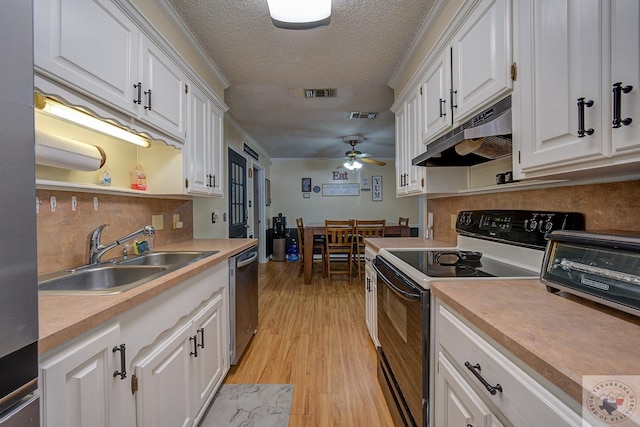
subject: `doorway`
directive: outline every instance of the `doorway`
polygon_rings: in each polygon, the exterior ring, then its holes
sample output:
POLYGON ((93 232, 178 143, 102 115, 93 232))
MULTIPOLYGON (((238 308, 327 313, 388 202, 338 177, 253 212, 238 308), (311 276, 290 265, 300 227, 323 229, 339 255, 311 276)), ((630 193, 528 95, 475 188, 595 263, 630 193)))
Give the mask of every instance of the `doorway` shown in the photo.
POLYGON ((228 168, 229 202, 229 238, 246 238, 248 225, 247 220, 248 215, 247 206, 247 172, 246 174, 247 163, 246 158, 229 148, 228 151, 228 168))

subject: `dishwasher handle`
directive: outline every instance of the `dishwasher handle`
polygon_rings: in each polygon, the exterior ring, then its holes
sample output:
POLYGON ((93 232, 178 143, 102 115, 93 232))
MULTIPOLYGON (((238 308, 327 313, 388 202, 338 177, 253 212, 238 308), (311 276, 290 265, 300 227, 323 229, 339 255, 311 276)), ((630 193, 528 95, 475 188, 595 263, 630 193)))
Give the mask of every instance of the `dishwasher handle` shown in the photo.
POLYGON ((246 266, 252 263, 257 260, 258 255, 257 251, 253 251, 246 255, 250 255, 246 258, 242 260, 237 260, 237 268, 241 268, 246 266))

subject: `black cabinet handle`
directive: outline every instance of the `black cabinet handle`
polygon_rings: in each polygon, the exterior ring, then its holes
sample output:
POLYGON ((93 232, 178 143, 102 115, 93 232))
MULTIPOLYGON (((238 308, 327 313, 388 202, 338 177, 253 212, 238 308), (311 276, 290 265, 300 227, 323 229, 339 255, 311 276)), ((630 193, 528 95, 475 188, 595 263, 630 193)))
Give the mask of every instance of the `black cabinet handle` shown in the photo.
POLYGON ((451 89, 450 90, 450 108, 453 115, 453 109, 456 108, 457 108, 457 104, 454 104, 454 94, 458 95, 457 94, 457 90, 451 89))
POLYGON ((212 175, 212 181, 213 179, 212 187, 214 187, 215 189, 216 183, 216 176, 214 175, 212 175))
POLYGON ((192 340, 193 344, 193 351, 191 352, 190 353, 191 356, 198 357, 198 353, 197 348, 198 347, 197 342, 197 336, 195 335, 190 337, 189 338, 190 343, 192 340))
POLYGON ((480 381, 491 395, 496 395, 498 391, 503 392, 502 388, 500 384, 496 384, 495 386, 490 385, 480 374, 481 368, 480 364, 472 365, 469 361, 465 362, 465 367, 472 372, 475 377, 480 381))
POLYGON ((591 128, 585 130, 584 108, 585 106, 590 107, 594 105, 594 100, 585 101, 585 97, 582 97, 577 99, 578 115, 578 137, 582 138, 586 135, 592 135, 595 129, 591 128))
POLYGON ((133 85, 134 88, 137 89, 137 99, 135 99, 133 100, 134 104, 141 104, 141 90, 142 86, 141 82, 137 82, 139 83, 133 85))
POLYGON ((617 83, 613 84, 613 120, 612 122, 613 128, 620 128, 622 125, 627 126, 632 123, 632 118, 621 119, 622 112, 621 111, 621 101, 622 95, 630 92, 633 88, 633 86, 629 85, 622 87, 622 81, 617 83))
POLYGON ((200 343, 196 345, 201 348, 204 348, 204 328, 200 328, 196 331, 200 334, 200 343))
POLYGON ((439 100, 439 117, 443 117, 447 115, 446 114, 445 108, 443 108, 446 103, 446 100, 441 98, 439 100))
POLYGON ((127 377, 126 366, 126 347, 124 343, 119 346, 114 346, 111 353, 120 352, 120 371, 116 370, 113 374, 114 378, 120 375, 120 379, 123 380, 127 377))
POLYGON ((144 91, 144 94, 147 95, 148 103, 144 108, 146 109, 144 110, 152 110, 152 91, 150 88, 148 91, 144 91))

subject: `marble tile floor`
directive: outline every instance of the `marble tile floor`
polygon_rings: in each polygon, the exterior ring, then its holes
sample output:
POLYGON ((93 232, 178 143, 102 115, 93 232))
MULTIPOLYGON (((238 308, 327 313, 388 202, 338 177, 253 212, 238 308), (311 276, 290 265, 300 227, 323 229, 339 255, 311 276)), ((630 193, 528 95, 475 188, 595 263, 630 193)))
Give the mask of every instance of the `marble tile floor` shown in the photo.
POLYGON ((214 398, 199 426, 204 427, 284 427, 288 426, 293 392, 293 384, 223 384, 214 398))

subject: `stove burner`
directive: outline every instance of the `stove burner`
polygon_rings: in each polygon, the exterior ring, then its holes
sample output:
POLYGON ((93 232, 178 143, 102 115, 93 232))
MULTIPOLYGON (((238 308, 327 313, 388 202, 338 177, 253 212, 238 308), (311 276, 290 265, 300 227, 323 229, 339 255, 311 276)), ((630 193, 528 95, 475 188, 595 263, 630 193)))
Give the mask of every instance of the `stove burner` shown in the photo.
POLYGON ((460 264, 473 265, 475 260, 479 264, 473 266, 478 267, 480 266, 479 261, 483 254, 479 252, 467 251, 454 251, 452 252, 436 252, 434 257, 434 261, 439 264, 443 266, 455 266, 460 264))

